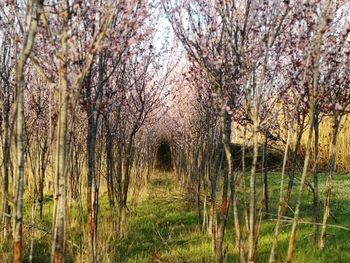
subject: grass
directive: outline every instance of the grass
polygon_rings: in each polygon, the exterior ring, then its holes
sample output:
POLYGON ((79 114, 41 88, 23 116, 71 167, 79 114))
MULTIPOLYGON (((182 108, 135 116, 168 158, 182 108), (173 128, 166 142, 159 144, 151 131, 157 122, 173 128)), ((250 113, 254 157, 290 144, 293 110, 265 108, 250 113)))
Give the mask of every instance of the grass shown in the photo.
MULTIPOLYGON (((101 193, 99 227, 99 262, 111 262, 136 263, 159 262, 180 263, 212 262, 211 241, 206 232, 201 231, 201 224, 192 206, 186 198, 186 194, 176 182, 172 173, 157 173, 151 179, 148 189, 142 192, 137 207, 129 213, 128 222, 128 234, 124 239, 118 240, 115 236, 110 223, 110 213, 106 193, 101 193)), ((293 263, 350 262, 350 231, 334 227, 328 227, 327 248, 321 252, 312 243, 312 225, 300 223, 298 227, 297 238, 293 263)), ((86 209, 79 213, 78 205, 72 202, 69 209, 70 213, 67 250, 68 257, 67 262, 87 262, 86 231, 86 209)), ((332 197, 331 211, 336 219, 330 217, 329 224, 339 225, 350 228, 350 180, 349 175, 337 175, 334 179, 334 191, 332 197)), ((38 225, 35 237, 33 262, 50 263, 52 200, 48 199, 44 208, 44 221, 38 225)), ((272 240, 272 234, 275 222, 273 219, 265 219, 262 225, 258 246, 257 262, 267 262, 272 240)), ((238 262, 236 250, 233 245, 234 236, 232 220, 230 216, 225 237, 225 262, 238 262)), ((284 262, 288 245, 291 223, 285 223, 282 228, 278 250, 278 255, 280 262, 284 262)), ((279 173, 269 173, 270 191, 270 206, 274 214, 278 197, 279 173)), ((26 225, 24 229, 25 237, 24 245, 25 249, 25 262, 28 262, 30 238, 30 225, 31 204, 27 199, 25 219, 26 225)), ((310 222, 312 214, 312 192, 305 190, 303 204, 301 208, 301 217, 303 221, 310 222)), ((11 246, 10 239, 0 241, 0 262, 11 262, 11 246)), ((325 194, 325 177, 320 175, 320 196, 323 201, 325 194)), ((296 192, 300 181, 296 180, 291 204, 295 204, 296 192)), ((293 216, 291 211, 288 216, 293 216)), ((85 200, 81 205, 85 206, 85 200)))
MULTIPOLYGON (((168 174, 163 174, 152 180, 148 196, 141 202, 136 211, 130 218, 130 230, 127 238, 120 243, 117 248, 119 252, 118 262, 212 262, 211 251, 211 241, 207 234, 202 232, 197 216, 185 198, 185 194, 177 188, 176 184, 168 174)), ((312 235, 313 225, 300 223, 298 227, 297 238, 293 262, 306 263, 350 262, 350 231, 334 227, 328 227, 328 237, 326 249, 321 252, 312 244, 312 235)), ((334 191, 332 197, 332 212, 337 221, 330 217, 329 224, 340 225, 350 228, 350 181, 349 175, 337 175, 334 180, 334 191)), ((259 244, 257 262, 267 262, 269 255, 275 221, 266 219, 263 223, 259 240, 259 244)), ((236 251, 233 245, 234 235, 231 217, 227 226, 225 247, 226 253, 225 262, 238 262, 236 251)), ((283 224, 278 250, 278 255, 281 262, 285 259, 289 238, 291 223, 283 224)), ((303 222, 311 222, 312 214, 312 193, 305 189, 301 215, 303 222)), ((278 196, 279 173, 270 173, 269 178, 271 186, 271 208, 275 209, 278 196)), ((325 178, 321 174, 320 179, 321 189, 320 193, 322 200, 325 195, 325 178)), ((299 188, 299 181, 296 179, 295 190, 299 188)), ((296 190, 292 197, 292 204, 296 198, 296 190)))
POLYGON ((200 231, 200 224, 197 216, 184 198, 184 194, 177 188, 172 179, 166 174, 161 174, 156 178, 152 179, 147 198, 140 202, 136 210, 130 219, 128 235, 126 239, 122 240, 116 248, 119 252, 117 262, 203 262, 210 259, 210 239, 200 231))

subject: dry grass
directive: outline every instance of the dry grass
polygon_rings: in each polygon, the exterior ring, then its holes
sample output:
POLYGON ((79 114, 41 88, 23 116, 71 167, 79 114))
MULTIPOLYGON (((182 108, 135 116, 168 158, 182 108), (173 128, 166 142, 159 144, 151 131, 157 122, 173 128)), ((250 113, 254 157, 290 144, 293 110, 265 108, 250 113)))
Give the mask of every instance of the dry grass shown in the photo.
MULTIPOLYGON (((337 148, 337 152, 336 169, 339 171, 350 171, 350 126, 349 115, 343 119, 340 132, 338 137, 337 148)), ((321 167, 325 169, 327 168, 329 157, 329 146, 331 142, 332 130, 332 123, 330 118, 324 118, 321 122, 319 128, 319 162, 321 167)), ((306 140, 304 135, 303 140, 304 145, 306 144, 306 140)))
MULTIPOLYGON (((350 171, 350 119, 349 121, 350 115, 343 117, 337 143, 337 150, 336 171, 350 171)), ((328 117, 323 117, 320 123, 319 130, 319 168, 326 170, 328 165, 329 155, 329 147, 331 142, 332 130, 332 120, 328 117)), ((243 144, 243 128, 237 124, 233 124, 232 130, 233 130, 231 141, 236 144, 243 144)), ((252 146, 251 133, 248 126, 246 138, 246 143, 247 147, 252 146)), ((282 154, 284 145, 279 141, 274 143, 274 147, 280 149, 282 154)), ((306 144, 306 132, 304 132, 302 139, 302 145, 301 149, 303 152, 306 144)), ((312 148, 311 155, 311 166, 313 163, 313 158, 314 152, 312 148)), ((264 141, 263 135, 260 135, 260 144, 262 145, 264 141)))

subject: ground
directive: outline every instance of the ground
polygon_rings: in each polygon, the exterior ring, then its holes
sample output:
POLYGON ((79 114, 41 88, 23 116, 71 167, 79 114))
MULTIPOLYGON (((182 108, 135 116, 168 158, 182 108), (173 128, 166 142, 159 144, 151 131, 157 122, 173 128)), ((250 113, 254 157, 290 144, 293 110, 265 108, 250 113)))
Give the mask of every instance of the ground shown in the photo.
POLYGON ((139 203, 137 208, 130 219, 129 229, 129 233, 126 239, 121 242, 118 248, 120 252, 118 262, 192 262, 211 262, 211 251, 210 240, 205 233, 201 233, 201 225, 193 208, 186 200, 186 194, 176 183, 171 173, 162 173, 152 178, 150 187, 147 192, 146 198, 139 203))
MULTIPOLYGON (((171 173, 161 173, 152 179, 150 188, 147 194, 130 218, 129 233, 126 239, 122 241, 117 248, 119 252, 118 262, 183 262, 212 262, 211 253, 211 242, 206 233, 201 231, 201 225, 196 214, 186 198, 186 193, 178 186, 171 173)), ((305 263, 320 262, 350 262, 350 231, 335 227, 328 227, 328 241, 326 251, 320 252, 311 242, 312 225, 309 223, 312 209, 311 193, 306 190, 304 203, 302 210, 303 223, 299 224, 295 253, 293 262, 305 263)), ((348 191, 350 187, 350 179, 348 175, 336 175, 334 183, 334 191, 332 205, 332 210, 337 222, 331 217, 328 224, 341 225, 350 228, 350 195, 348 191)), ((259 241, 258 258, 257 262, 267 262, 270 250, 271 238, 275 221, 265 219, 259 241)), ((278 253, 282 263, 286 254, 291 224, 287 223, 282 227, 281 239, 278 253)), ((276 204, 278 196, 279 174, 271 173, 269 177, 272 190, 270 194, 272 204, 276 204)), ((225 245, 226 255, 225 262, 237 262, 236 253, 232 245, 225 245)), ((226 244, 233 244, 233 226, 230 221, 227 227, 226 236, 226 244)), ((325 177, 321 175, 321 194, 323 197, 325 177)), ((298 187, 298 180, 295 186, 298 187)))
MULTIPOLYGON (((141 192, 137 206, 129 212, 128 234, 124 239, 118 240, 111 229, 109 204, 106 193, 101 190, 99 228, 99 262, 146 263, 160 262, 181 263, 212 262, 211 251, 211 241, 206 231, 202 231, 202 226, 193 206, 188 200, 188 194, 177 182, 173 173, 169 172, 159 172, 152 175, 149 183, 149 187, 141 192)), ((334 180, 334 189, 331 208, 334 218, 330 218, 328 232, 327 247, 322 253, 312 243, 311 235, 313 226, 310 224, 312 207, 312 193, 306 189, 301 210, 302 222, 298 225, 297 239, 293 263, 328 263, 339 262, 346 263, 350 262, 350 231, 336 226, 343 226, 350 229, 350 176, 345 174, 337 174, 334 180)), ((86 211, 82 208, 85 201, 70 203, 70 219, 68 227, 68 255, 67 262, 86 262, 87 253, 86 240, 86 211)), ((39 263, 50 262, 52 206, 52 200, 48 197, 45 201, 44 223, 36 223, 33 262, 39 263)), ((275 223, 274 218, 264 219, 259 240, 257 262, 267 262, 270 250, 273 228, 275 223)), ((236 251, 233 245, 234 236, 232 220, 230 216, 227 227, 225 245, 225 262, 238 262, 236 251)), ((25 209, 25 236, 24 245, 26 249, 24 262, 28 262, 30 243, 31 219, 31 210, 32 204, 28 197, 25 209)), ((282 228, 278 252, 280 262, 284 262, 288 244, 291 223, 285 223, 282 228)), ((280 173, 270 173, 269 176, 271 204, 271 209, 276 209, 280 173)), ((0 262, 11 262, 11 244, 9 240, 0 241, 0 262)), ((321 200, 324 199, 325 177, 320 175, 321 200)), ((295 189, 299 187, 297 179, 295 189)), ((260 174, 257 181, 260 182, 260 174)), ((292 212, 288 215, 292 217, 292 212)))

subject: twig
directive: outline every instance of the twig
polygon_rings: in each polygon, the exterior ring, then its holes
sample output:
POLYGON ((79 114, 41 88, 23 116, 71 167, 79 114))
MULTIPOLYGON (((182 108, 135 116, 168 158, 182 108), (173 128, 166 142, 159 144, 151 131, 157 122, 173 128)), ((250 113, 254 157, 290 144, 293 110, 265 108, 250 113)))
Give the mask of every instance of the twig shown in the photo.
MULTIPOLYGON (((35 229, 45 233, 45 234, 49 235, 53 234, 51 232, 41 227, 37 226, 35 226, 31 223, 27 224, 29 223, 23 223, 23 225, 29 227, 29 228, 33 228, 34 227, 35 229)), ((72 241, 68 239, 67 238, 67 242, 71 244, 73 246, 79 249, 80 249, 80 246, 78 245, 72 241)), ((84 252, 87 254, 87 253, 85 250, 84 252)))
MULTIPOLYGON (((345 230, 350 231, 350 228, 344 226, 331 224, 328 224, 326 225, 330 227, 343 229, 345 230)), ((304 219, 299 219, 299 223, 306 224, 318 225, 322 225, 322 223, 318 223, 302 220, 304 219)), ((281 221, 285 222, 289 222, 293 221, 294 218, 285 216, 283 216, 281 221)), ((268 220, 274 221, 278 220, 276 219, 270 219, 268 220)), ((273 214, 269 214, 269 215, 276 216, 278 215, 273 214)))

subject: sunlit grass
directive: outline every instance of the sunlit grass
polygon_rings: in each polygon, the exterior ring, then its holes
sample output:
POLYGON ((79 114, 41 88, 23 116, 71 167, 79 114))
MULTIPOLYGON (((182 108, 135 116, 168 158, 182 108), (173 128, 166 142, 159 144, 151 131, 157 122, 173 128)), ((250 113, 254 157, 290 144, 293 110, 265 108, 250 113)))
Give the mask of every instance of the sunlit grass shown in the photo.
MULTIPOLYGON (((175 190, 164 196, 165 191, 164 186, 158 184, 156 188, 151 188, 149 199, 144 201, 137 210, 136 214, 131 217, 131 224, 135 224, 135 229, 127 236, 131 243, 122 243, 119 247, 122 253, 118 259, 122 262, 212 262, 211 241, 207 234, 202 232, 196 215, 183 198, 181 192, 175 190), (140 247, 140 242, 146 244, 145 248, 140 247), (135 242, 130 241, 140 238, 140 234, 142 239, 135 242)), ((313 225, 300 223, 298 228, 297 239, 294 256, 294 262, 350 262, 350 232, 339 228, 329 227, 327 232, 328 236, 327 248, 321 252, 313 245, 312 238, 313 225)), ((335 177, 332 207, 332 212, 337 220, 337 223, 331 218, 328 223, 350 227, 350 195, 347 190, 350 183, 350 178, 346 175, 339 175, 335 177)), ((264 220, 260 235, 257 262, 267 262, 271 248, 272 234, 275 222, 273 218, 264 220)), ((227 227, 225 242, 225 262, 238 262, 236 250, 233 245, 234 235, 231 217, 227 227)), ((282 228, 278 250, 278 257, 281 262, 285 261, 291 224, 286 222, 282 228)), ((312 222, 312 193, 306 189, 304 193, 304 199, 302 207, 302 219, 306 222, 312 222)), ((279 173, 273 173, 269 176, 271 187, 270 197, 272 213, 274 213, 278 196, 279 173)), ((325 178, 321 173, 320 178, 320 195, 322 200, 325 193, 325 178)), ((296 179, 292 200, 292 205, 296 197, 296 191, 299 187, 299 181, 296 179)), ((291 211, 288 216, 293 216, 291 211)))
MULTIPOLYGON (((123 262, 127 263, 162 262, 176 263, 190 262, 212 262, 211 241, 206 231, 202 232, 202 226, 191 204, 186 199, 186 194, 177 183, 172 173, 156 173, 151 179, 148 190, 142 192, 138 199, 138 206, 129 212, 128 234, 124 239, 118 240, 112 229, 108 199, 106 194, 101 194, 99 224, 99 262, 123 262)), ((350 231, 334 227, 328 227, 327 247, 322 253, 312 242, 313 225, 308 223, 298 225, 297 238, 293 262, 304 263, 329 262, 350 262, 350 231)), ((68 256, 67 262, 87 262, 87 222, 86 209, 79 210, 79 202, 71 202, 69 209, 69 216, 67 252, 68 256)), ((334 181, 334 189, 332 197, 331 211, 334 218, 330 217, 329 224, 344 226, 350 228, 350 180, 349 175, 336 175, 334 181)), ((44 207, 44 214, 43 223, 37 220, 35 233, 33 262, 50 262, 52 215, 53 201, 47 197, 44 207)), ((273 216, 269 219, 264 219, 261 229, 258 246, 257 262, 267 262, 269 256, 273 230, 275 222, 273 216)), ((231 212, 225 234, 225 262, 238 262, 237 253, 234 247, 234 234, 231 212)), ((284 262, 288 245, 291 223, 285 223, 282 228, 277 254, 280 262, 284 262)), ((269 177, 270 189, 270 203, 271 213, 275 214, 279 188, 279 173, 270 173, 269 177)), ((30 242, 30 220, 32 203, 26 199, 25 226, 24 230, 25 236, 24 245, 25 249, 24 262, 28 262, 30 242)), ((304 222, 312 222, 312 193, 305 188, 301 217, 304 222)), ((11 262, 11 246, 10 239, 1 241, 0 253, 1 255, 0 262, 11 262)), ((323 201, 325 194, 325 176, 320 174, 320 196, 323 201)), ((294 209, 296 191, 299 187, 299 180, 295 180, 291 209, 294 209)), ((82 207, 85 207, 85 201, 82 201, 82 207)), ((291 210, 288 215, 293 217, 291 210)))

